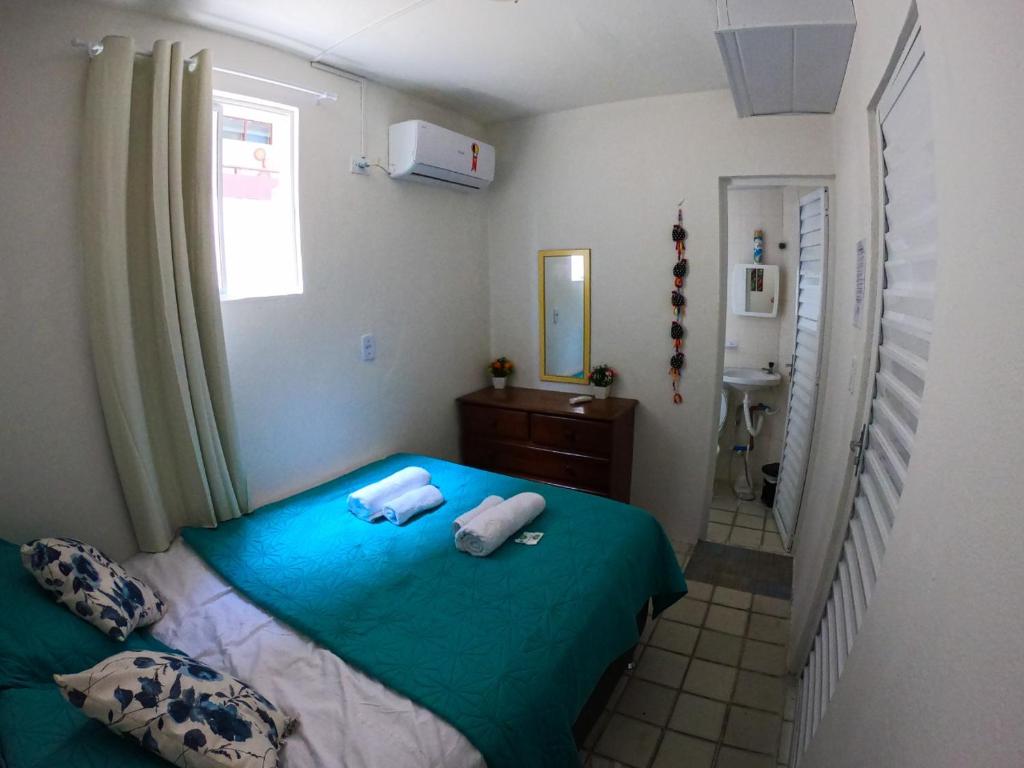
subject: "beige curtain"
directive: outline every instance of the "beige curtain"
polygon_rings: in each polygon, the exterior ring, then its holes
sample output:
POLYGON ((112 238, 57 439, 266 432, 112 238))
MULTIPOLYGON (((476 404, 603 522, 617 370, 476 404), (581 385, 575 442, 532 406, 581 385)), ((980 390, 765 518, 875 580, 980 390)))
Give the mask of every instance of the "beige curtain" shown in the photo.
POLYGON ((248 511, 247 488, 240 462, 225 351, 213 244, 211 175, 212 109, 211 61, 207 51, 199 53, 191 70, 184 60, 180 43, 156 42, 151 57, 136 56, 131 38, 108 37, 88 68, 83 144, 83 229, 90 328, 96 372, 109 439, 140 549, 150 551, 166 550, 181 525, 213 526, 248 511))

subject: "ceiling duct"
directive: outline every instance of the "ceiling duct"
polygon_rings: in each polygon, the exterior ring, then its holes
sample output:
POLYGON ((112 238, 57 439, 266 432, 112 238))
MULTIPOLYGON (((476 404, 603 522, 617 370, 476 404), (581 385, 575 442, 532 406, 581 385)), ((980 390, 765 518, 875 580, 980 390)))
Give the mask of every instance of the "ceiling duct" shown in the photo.
POLYGON ((740 117, 763 115, 803 113, 833 113, 838 100, 851 50, 856 23, 852 0, 717 0, 718 22, 716 37, 727 71, 736 107, 740 117))

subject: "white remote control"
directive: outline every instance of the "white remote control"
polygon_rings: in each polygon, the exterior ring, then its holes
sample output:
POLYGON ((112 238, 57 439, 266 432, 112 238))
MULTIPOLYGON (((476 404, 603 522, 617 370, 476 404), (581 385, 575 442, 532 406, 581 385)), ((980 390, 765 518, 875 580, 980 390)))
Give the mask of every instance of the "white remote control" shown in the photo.
POLYGON ((573 397, 568 401, 573 405, 578 405, 590 402, 593 400, 593 397, 589 395, 582 395, 580 396, 573 397))

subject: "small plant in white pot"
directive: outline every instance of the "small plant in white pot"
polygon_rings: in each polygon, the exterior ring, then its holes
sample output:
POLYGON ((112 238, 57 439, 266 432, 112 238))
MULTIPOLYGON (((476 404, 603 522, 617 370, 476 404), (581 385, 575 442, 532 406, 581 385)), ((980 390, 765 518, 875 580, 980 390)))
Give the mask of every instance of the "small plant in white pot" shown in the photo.
POLYGON ((502 356, 493 361, 489 364, 488 369, 492 377, 492 381, 494 389, 505 389, 508 377, 514 372, 514 363, 506 357, 502 356))
POLYGON ((595 393, 596 399, 606 399, 617 374, 615 370, 608 364, 603 364, 596 367, 591 371, 589 379, 595 393))

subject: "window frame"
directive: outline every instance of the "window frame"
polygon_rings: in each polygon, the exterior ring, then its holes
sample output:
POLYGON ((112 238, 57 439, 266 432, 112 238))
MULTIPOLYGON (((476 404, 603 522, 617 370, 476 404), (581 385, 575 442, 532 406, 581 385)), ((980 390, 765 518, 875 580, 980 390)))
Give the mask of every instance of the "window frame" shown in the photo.
MULTIPOLYGON (((212 98, 213 150, 212 162, 213 212, 214 236, 220 298, 221 302, 304 294, 304 288, 299 195, 299 108, 293 106, 245 95, 214 89, 212 98), (225 105, 232 105, 248 109, 259 109, 288 119, 291 137, 290 155, 292 190, 290 204, 294 228, 294 252, 293 257, 294 281, 288 290, 278 290, 271 293, 247 294, 232 294, 225 289, 229 286, 225 253, 223 197, 223 125, 225 105)), ((273 137, 273 127, 271 123, 271 137, 273 137)))

